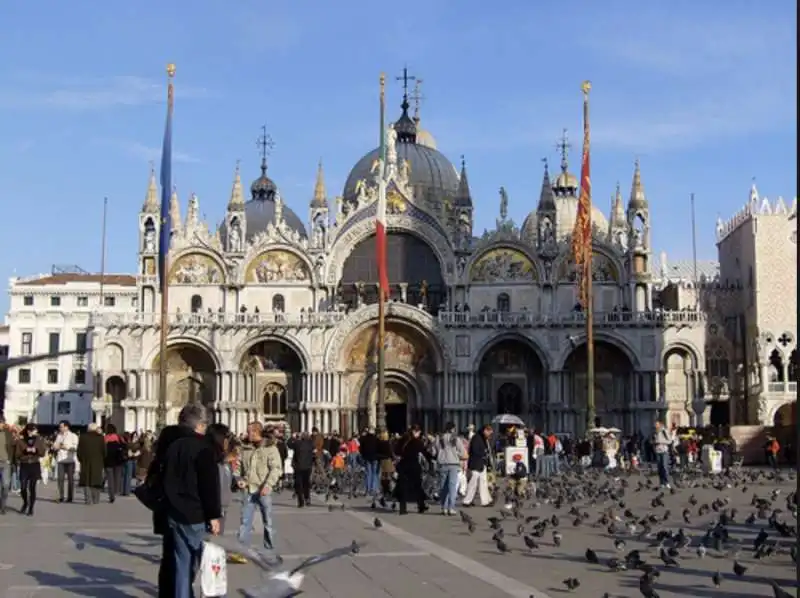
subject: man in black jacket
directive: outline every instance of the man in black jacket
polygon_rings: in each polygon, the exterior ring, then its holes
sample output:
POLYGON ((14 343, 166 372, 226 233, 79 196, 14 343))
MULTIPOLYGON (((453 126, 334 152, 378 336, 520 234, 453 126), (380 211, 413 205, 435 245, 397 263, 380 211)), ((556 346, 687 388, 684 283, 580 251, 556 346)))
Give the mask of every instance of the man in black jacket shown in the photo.
POLYGON ((205 407, 199 404, 188 404, 179 413, 178 427, 182 428, 166 450, 162 468, 162 480, 167 528, 164 541, 165 552, 162 556, 162 568, 166 566, 170 570, 163 574, 159 571, 159 592, 162 597, 168 595, 174 598, 189 598, 193 596, 192 585, 201 558, 203 541, 209 531, 213 535, 220 534, 221 502, 219 472, 212 444, 205 437, 207 418, 205 407), (162 587, 162 583, 170 584, 171 576, 171 586, 162 587))
POLYGON ((292 463, 292 467, 294 471, 294 482, 297 504, 299 508, 310 505, 310 494, 311 474, 314 463, 314 447, 313 442, 310 436, 307 432, 303 432, 300 437, 291 441, 290 447, 293 451, 292 463))
POLYGON ((378 493, 379 477, 378 440, 374 428, 369 428, 364 431, 359 440, 359 451, 365 467, 365 483, 367 495, 374 497, 378 493))

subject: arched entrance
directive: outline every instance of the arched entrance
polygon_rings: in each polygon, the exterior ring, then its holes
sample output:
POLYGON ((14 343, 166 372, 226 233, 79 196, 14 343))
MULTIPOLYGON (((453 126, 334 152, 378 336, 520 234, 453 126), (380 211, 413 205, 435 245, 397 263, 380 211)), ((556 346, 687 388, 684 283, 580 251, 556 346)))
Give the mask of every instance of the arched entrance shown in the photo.
POLYGON ((105 383, 105 391, 106 401, 111 405, 111 414, 106 423, 110 423, 114 425, 120 433, 124 431, 125 417, 124 410, 121 403, 126 397, 127 393, 127 382, 120 376, 115 375, 108 378, 105 383))
MULTIPOLYGON (((213 418, 213 413, 211 409, 216 400, 216 363, 213 357, 204 349, 196 345, 185 343, 177 343, 167 348, 166 352, 167 368, 167 400, 173 411, 171 419, 177 418, 177 412, 185 405, 194 402, 201 403, 209 409, 209 417, 213 418)), ((153 369, 158 369, 160 365, 160 357, 156 356, 152 365, 153 369)))
MULTIPOLYGON (((630 399, 634 367, 627 355, 618 346, 603 340, 595 341, 594 360, 595 379, 594 386, 595 411, 601 426, 615 427, 625 430, 634 423, 627 421, 629 412, 628 404, 630 399)), ((586 429, 587 391, 587 346, 583 344, 573 350, 563 366, 569 381, 569 391, 566 400, 572 408, 573 423, 572 428, 577 434, 583 434, 586 429)))
MULTIPOLYGON (((440 306, 446 299, 446 290, 439 261, 432 249, 425 242, 414 235, 406 232, 392 232, 387 235, 387 266, 391 299, 415 306, 421 306, 434 315, 440 306)), ((376 241, 374 235, 358 243, 344 262, 339 291, 339 300, 352 308, 362 304, 375 304, 378 299, 378 269, 376 261, 376 241)))
POLYGON ((544 416, 545 368, 535 349, 525 340, 518 338, 505 338, 491 346, 481 360, 478 375, 479 392, 477 398, 480 408, 487 416, 507 413, 519 416, 533 426, 540 429, 544 427, 544 416))
MULTIPOLYGON (((415 423, 428 427, 438 423, 438 400, 434 397, 418 396, 416 389, 433 389, 438 354, 430 339, 420 331, 403 321, 390 321, 386 323, 385 344, 385 370, 386 382, 384 399, 387 416, 387 427, 391 424, 392 429, 405 431, 410 424, 415 423)), ((343 422, 342 429, 356 430, 377 421, 377 370, 378 332, 376 326, 367 326, 356 333, 354 339, 345 345, 343 367, 350 395, 347 399, 351 406, 357 407, 352 421, 343 422)))
POLYGON ((773 425, 776 427, 791 427, 796 425, 796 411, 797 403, 796 401, 788 403, 780 407, 775 413, 773 425))
POLYGON ((386 419, 386 429, 391 434, 402 434, 409 428, 408 413, 410 405, 414 404, 413 395, 413 390, 408 385, 398 381, 392 380, 386 384, 385 393, 386 419))
POLYGON ((498 389, 496 401, 498 414, 511 414, 519 416, 523 413, 523 407, 522 390, 518 384, 509 382, 504 384, 498 389))
POLYGON ((301 399, 300 394, 303 365, 301 357, 291 346, 277 339, 266 339, 253 344, 241 359, 240 370, 245 376, 245 401, 253 401, 262 406, 261 415, 264 421, 288 421, 292 429, 299 429, 300 422, 297 405, 301 399))

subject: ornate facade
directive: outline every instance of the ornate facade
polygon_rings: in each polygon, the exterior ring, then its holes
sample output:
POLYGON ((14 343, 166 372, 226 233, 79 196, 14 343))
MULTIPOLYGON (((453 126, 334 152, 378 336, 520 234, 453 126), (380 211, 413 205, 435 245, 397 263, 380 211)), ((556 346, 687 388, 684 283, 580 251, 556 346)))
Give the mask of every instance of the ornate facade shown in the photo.
MULTIPOLYGON (((415 421, 428 427, 486 421, 499 412, 515 413, 534 426, 555 431, 582 431, 586 412, 585 316, 576 306, 576 274, 570 244, 577 207, 578 180, 570 172, 565 149, 559 174, 553 178, 545 165, 537 206, 519 226, 508 217, 509 195, 501 188, 495 229, 473 234, 473 200, 465 164, 455 169, 403 101, 401 117, 387 131, 388 264, 392 298, 387 306, 386 397, 388 426, 396 431, 415 421)), ((379 175, 377 149, 365 155, 350 172, 342 196, 329 200, 320 164, 306 225, 285 205, 277 185, 267 175, 266 158, 246 202, 238 166, 224 219, 214 232, 201 220, 198 197, 192 196, 183 219, 177 194, 172 195, 173 230, 169 258, 169 418, 190 399, 203 401, 218 419, 240 432, 251 419, 287 419, 294 428, 351 431, 369 422, 375 405, 378 283, 374 235, 379 175)), ((679 424, 701 424, 714 417, 711 402, 728 402, 737 358, 725 309, 714 304, 714 297, 731 297, 741 278, 726 275, 729 258, 700 285, 669 269, 664 257, 660 269, 652 266, 651 221, 639 164, 635 164, 628 198, 617 188, 609 215, 593 208, 596 405, 602 424, 647 431, 658 413, 679 424)), ((97 311, 90 320, 96 395, 92 409, 129 429, 154 428, 158 386, 160 299, 156 273, 160 202, 153 172, 139 219, 139 247, 135 309, 97 311)), ((793 349, 797 322, 758 328, 760 357, 786 328, 793 349)), ((774 377, 761 360, 747 371, 774 377)), ((783 368, 781 381, 794 381, 794 368, 783 368)), ((728 256, 728 243, 720 238, 720 255, 728 256)), ((748 414, 749 420, 770 418, 759 411, 748 414)), ((761 253, 753 263, 770 259, 761 253)))

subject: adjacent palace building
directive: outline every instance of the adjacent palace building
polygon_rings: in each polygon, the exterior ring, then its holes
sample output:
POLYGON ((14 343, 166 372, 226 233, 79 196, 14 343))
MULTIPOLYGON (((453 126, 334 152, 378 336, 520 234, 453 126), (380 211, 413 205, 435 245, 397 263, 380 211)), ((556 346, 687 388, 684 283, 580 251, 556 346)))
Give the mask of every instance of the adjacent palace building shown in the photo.
MULTIPOLYGON (((501 188, 496 228, 477 237, 473 230, 474 205, 465 164, 452 165, 410 110, 406 97, 400 116, 387 133, 390 302, 387 306, 387 427, 397 432, 413 421, 434 429, 449 420, 461 425, 490 420, 496 413, 513 413, 543 430, 580 433, 585 426, 586 364, 584 315, 576 306, 576 273, 570 249, 579 186, 564 152, 558 173, 544 171, 537 206, 519 226, 506 216, 509 198, 501 188)), ((178 195, 171 196, 173 231, 169 260, 168 405, 170 422, 186 401, 202 400, 218 420, 241 432, 250 420, 288 420, 293 429, 351 432, 366 424, 376 395, 377 287, 375 232, 378 148, 356 162, 339 197, 328 197, 320 164, 306 221, 288 208, 262 159, 260 176, 245 190, 237 167, 224 219, 214 233, 202 220, 197 196, 190 197, 183 216, 178 195)), ((653 257, 649 206, 638 162, 627 198, 617 189, 609 215, 593 208, 596 405, 603 425, 648 433, 657 415, 679 425, 771 425, 792 422, 796 393, 796 204, 762 198, 754 186, 741 212, 717 227, 718 263, 669 263, 665 255, 653 257)), ((127 430, 152 429, 156 423, 159 360, 160 294, 156 269, 160 210, 156 176, 152 172, 139 219, 139 247, 136 274, 103 276, 66 270, 10 281, 9 356, 89 348, 87 355, 63 356, 12 369, 7 377, 5 414, 9 421, 110 421, 127 430)))

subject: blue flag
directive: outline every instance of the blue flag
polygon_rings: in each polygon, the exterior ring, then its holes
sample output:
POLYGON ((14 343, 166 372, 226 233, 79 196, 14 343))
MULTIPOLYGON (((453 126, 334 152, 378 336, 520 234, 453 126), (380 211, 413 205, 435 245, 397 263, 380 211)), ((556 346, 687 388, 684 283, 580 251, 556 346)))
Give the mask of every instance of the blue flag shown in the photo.
POLYGON ((160 213, 161 219, 159 243, 158 267, 160 287, 162 291, 166 288, 167 276, 167 256, 169 251, 172 228, 170 213, 170 202, 172 190, 171 172, 172 162, 172 125, 174 88, 171 79, 168 85, 168 108, 162 150, 160 178, 161 190, 161 200, 160 213))

